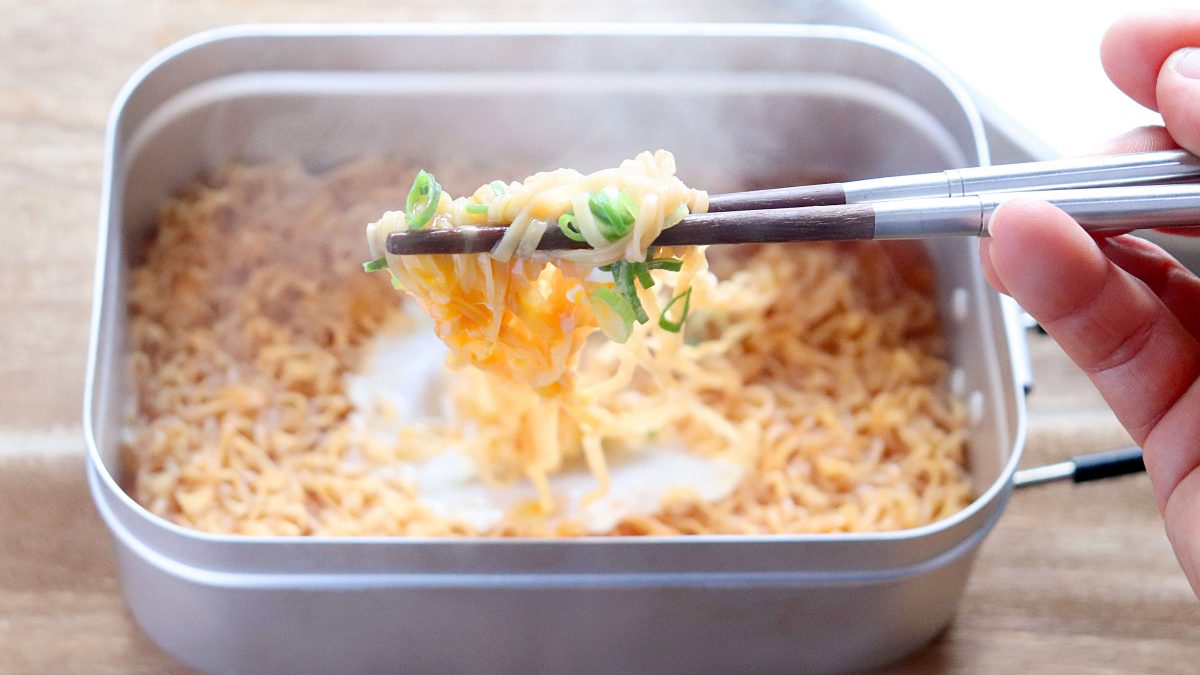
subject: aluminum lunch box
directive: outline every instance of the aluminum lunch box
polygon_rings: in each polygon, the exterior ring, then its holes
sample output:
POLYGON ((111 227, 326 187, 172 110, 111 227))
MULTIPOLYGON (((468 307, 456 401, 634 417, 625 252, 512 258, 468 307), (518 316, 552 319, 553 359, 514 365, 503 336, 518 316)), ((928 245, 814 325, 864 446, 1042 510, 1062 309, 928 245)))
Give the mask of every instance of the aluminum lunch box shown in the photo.
POLYGON ((247 26, 208 32, 177 43, 142 68, 120 93, 109 125, 87 390, 84 407, 90 485, 99 511, 111 530, 127 604, 142 627, 162 648, 192 667, 211 672, 755 672, 859 669, 892 661, 922 646, 952 620, 977 548, 1006 505, 1023 442, 1027 358, 1016 312, 984 284, 971 239, 928 241, 953 368, 950 384, 970 408, 970 464, 978 499, 950 519, 910 530, 877 534, 539 540, 449 540, 219 536, 181 528, 147 512, 123 491, 120 440, 128 396, 126 276, 147 240, 159 204, 195 178, 231 160, 258 161, 299 155, 309 166, 328 166, 358 157, 391 153, 412 157, 513 156, 533 167, 569 165, 598 169, 645 148, 672 148, 688 183, 721 192, 743 176, 785 176, 816 171, 858 178, 987 164, 988 152, 979 116, 960 88, 923 55, 892 39, 850 28, 772 25, 435 24, 372 26, 247 26))

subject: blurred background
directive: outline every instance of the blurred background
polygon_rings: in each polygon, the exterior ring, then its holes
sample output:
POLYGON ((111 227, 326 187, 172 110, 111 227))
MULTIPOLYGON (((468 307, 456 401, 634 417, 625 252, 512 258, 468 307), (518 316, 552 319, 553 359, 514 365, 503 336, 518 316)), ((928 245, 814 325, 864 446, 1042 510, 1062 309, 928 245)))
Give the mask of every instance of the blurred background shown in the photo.
POLYGON ((1044 144, 1051 153, 1068 155, 1085 153, 1104 140, 1134 127, 1162 122, 1156 114, 1131 101, 1111 85, 1100 66, 1098 55, 1100 39, 1112 21, 1133 10, 1178 7, 1187 3, 1154 0, 1128 1, 1106 0, 1087 2, 1017 0, 1010 2, 954 2, 934 0, 901 3, 873 0, 863 3, 887 21, 895 30, 949 67, 958 76, 981 97, 989 112, 1003 113, 1016 126, 1025 128, 1027 142, 1044 144))

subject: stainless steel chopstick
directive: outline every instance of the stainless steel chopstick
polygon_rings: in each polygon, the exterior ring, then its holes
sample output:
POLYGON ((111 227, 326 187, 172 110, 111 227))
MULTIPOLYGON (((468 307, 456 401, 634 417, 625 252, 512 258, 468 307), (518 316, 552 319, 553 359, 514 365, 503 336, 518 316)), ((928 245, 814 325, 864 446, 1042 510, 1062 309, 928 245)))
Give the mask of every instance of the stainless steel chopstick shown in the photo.
MULTIPOLYGON (((1200 226, 1200 184, 1092 188, 1010 193, 995 193, 931 199, 914 199, 874 203, 695 214, 661 233, 652 246, 698 245, 830 240, 919 239, 950 236, 986 236, 988 223, 998 205, 1022 195, 1048 201, 1067 212, 1089 231, 1200 226)), ((489 252, 506 232, 504 225, 473 228, 410 230, 388 235, 387 250, 395 255, 473 253, 489 252)), ((555 228, 544 233, 538 247, 541 251, 588 248, 588 243, 571 240, 555 228)))
POLYGON ((921 238, 962 235, 987 236, 987 223, 999 205, 1016 198, 1027 197, 1048 201, 1068 213, 1087 231, 1154 229, 1166 227, 1188 227, 1200 225, 1200 184, 1090 188, 1027 192, 993 193, 938 199, 914 199, 873 204, 876 239, 921 238))
POLYGON ((1200 159, 1183 149, 1118 155, 1093 156, 1036 162, 948 170, 932 173, 714 195, 710 197, 709 213, 822 205, 858 204, 903 199, 953 197, 984 193, 1085 188, 1167 182, 1200 177, 1200 159))

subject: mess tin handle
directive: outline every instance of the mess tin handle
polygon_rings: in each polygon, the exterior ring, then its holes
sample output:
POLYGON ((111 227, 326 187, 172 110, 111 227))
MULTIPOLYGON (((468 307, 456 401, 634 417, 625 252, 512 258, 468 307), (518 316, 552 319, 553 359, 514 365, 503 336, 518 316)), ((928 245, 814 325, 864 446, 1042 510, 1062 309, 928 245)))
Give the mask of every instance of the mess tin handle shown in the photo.
POLYGON ((1013 479, 1016 488, 1069 479, 1076 483, 1102 479, 1143 472, 1145 468, 1142 450, 1137 445, 1115 450, 1088 454, 1075 457, 1063 462, 1015 471, 1013 479))
POLYGON ((1072 480, 1076 483, 1118 476, 1146 471, 1141 448, 1135 446, 1106 452, 1096 453, 1074 458, 1076 470, 1072 480))
MULTIPOLYGON (((1136 445, 1123 448, 1080 455, 1063 462, 1017 470, 1013 475, 1013 485, 1018 488, 1070 479, 1074 484, 1138 473, 1145 471, 1142 449, 1136 445)), ((1034 383, 1032 364, 1026 340, 1028 331, 1035 330, 1044 334, 1044 329, 1009 296, 1001 296, 1001 301, 1010 303, 1003 309, 1015 313, 1014 320, 1009 320, 1011 344, 1024 348, 1024 354, 1018 357, 1018 365, 1027 396, 1032 393, 1034 383)))

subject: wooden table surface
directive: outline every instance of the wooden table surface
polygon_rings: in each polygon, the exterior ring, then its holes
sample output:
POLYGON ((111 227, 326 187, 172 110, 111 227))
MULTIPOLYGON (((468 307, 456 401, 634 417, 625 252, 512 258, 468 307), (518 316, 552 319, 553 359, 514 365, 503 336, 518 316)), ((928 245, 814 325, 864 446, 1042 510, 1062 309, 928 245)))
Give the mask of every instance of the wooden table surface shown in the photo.
MULTIPOLYGON (((211 26, 248 21, 677 18, 685 6, 694 18, 721 20, 797 20, 811 13, 812 5, 763 2, 723 3, 709 0, 644 4, 632 0, 576 5, 508 0, 456 0, 444 3, 289 0, 126 3, 0 0, 0 43, 5 45, 0 65, 0 367, 0 672, 158 673, 182 671, 140 631, 123 605, 107 533, 93 508, 85 485, 80 413, 106 112, 122 83, 148 56, 180 37, 211 26)), ((1144 475, 1089 485, 1051 485, 1019 492, 982 548, 957 620, 937 641, 896 668, 906 672, 1194 672, 1200 648, 1200 608, 1170 551, 1144 475)), ((1046 338, 1035 338, 1032 345, 1038 384, 1031 402, 1025 466, 1128 443, 1128 438, 1087 381, 1046 338)))

